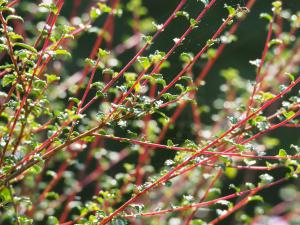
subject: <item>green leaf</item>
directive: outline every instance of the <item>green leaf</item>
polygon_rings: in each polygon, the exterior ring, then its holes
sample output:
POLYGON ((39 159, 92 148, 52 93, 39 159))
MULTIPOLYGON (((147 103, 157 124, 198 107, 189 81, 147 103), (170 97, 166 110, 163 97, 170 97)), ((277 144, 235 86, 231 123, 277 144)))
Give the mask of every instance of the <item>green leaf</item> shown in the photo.
POLYGON ((145 207, 143 204, 130 204, 129 206, 133 208, 136 212, 138 214, 142 213, 145 207))
POLYGON ((208 39, 206 45, 210 47, 214 45, 217 41, 214 39, 208 39))
POLYGON ((235 168, 226 167, 225 172, 225 174, 228 178, 233 179, 237 176, 238 170, 235 168))
POLYGON ((48 9, 49 11, 55 14, 59 13, 58 12, 58 9, 54 3, 48 4, 44 3, 40 3, 42 4, 39 4, 39 7, 48 9))
POLYGON ((292 82, 296 81, 295 80, 295 75, 290 73, 286 73, 285 75, 287 75, 291 81, 292 82))
POLYGON ((106 85, 102 82, 95 82, 91 84, 91 88, 95 88, 99 90, 102 90, 104 87, 106 85))
POLYGON ((284 111, 283 114, 284 115, 286 119, 288 119, 292 118, 295 114, 295 112, 291 111, 286 112, 288 111, 284 111))
POLYGON ((286 157, 287 156, 287 152, 283 149, 280 149, 278 155, 280 157, 286 157))
POLYGON ((151 44, 152 44, 153 37, 151 36, 149 36, 143 35, 142 38, 146 43, 150 45, 151 44))
POLYGON ((39 174, 42 170, 41 166, 40 166, 36 164, 37 165, 33 165, 29 170, 30 173, 34 175, 35 175, 39 174))
POLYGON ((158 24, 153 21, 152 24, 155 28, 157 30, 159 30, 163 28, 163 24, 158 24))
POLYGON ((260 15, 260 19, 261 18, 268 20, 270 23, 273 19, 273 18, 270 14, 266 13, 261 13, 260 15))
POLYGON ((185 90, 184 86, 180 84, 176 84, 175 87, 176 88, 180 90, 182 92, 186 91, 185 90))
POLYGON ((8 3, 8 1, 6 0, 0 0, 0 6, 1 6, 8 3))
POLYGON ((74 97, 70 97, 69 100, 70 103, 71 101, 77 104, 81 101, 79 99, 74 97))
POLYGON ((19 20, 23 22, 24 22, 23 18, 20 16, 14 15, 10 15, 6 17, 6 22, 8 22, 10 20, 19 20))
POLYGON ((5 51, 3 50, 8 50, 8 47, 6 45, 2 44, 0 44, 0 52, 5 51))
POLYGON ((224 3, 224 7, 228 10, 230 16, 234 16, 236 12, 236 11, 232 6, 225 4, 224 3))
POLYGON ((101 11, 101 12, 108 13, 112 12, 112 8, 107 5, 103 3, 97 3, 98 6, 101 11))
POLYGON ((282 2, 280 1, 275 1, 271 4, 273 5, 272 11, 277 14, 279 14, 281 11, 282 6, 282 2))
POLYGON ((103 49, 99 48, 98 53, 98 57, 101 58, 106 56, 110 54, 111 53, 103 49))
POLYGON ((297 153, 298 154, 300 154, 300 147, 297 145, 292 144, 291 143, 290 148, 295 150, 297 153))
POLYGON ((53 171, 49 170, 47 170, 46 175, 51 176, 53 178, 55 178, 57 175, 57 173, 53 171))
POLYGON ((127 82, 134 81, 136 80, 137 74, 135 73, 130 72, 126 72, 125 74, 124 72, 124 76, 127 82))
POLYGON ((46 194, 46 198, 49 200, 55 200, 59 198, 59 194, 55 192, 49 192, 46 194))
POLYGON ((59 50, 55 50, 55 55, 67 55, 65 56, 71 57, 71 53, 69 51, 62 49, 57 49, 59 50))
POLYGON ((269 168, 270 169, 277 165, 276 163, 273 164, 267 161, 265 163, 268 169, 269 168))
POLYGON ((240 192, 242 190, 240 188, 233 184, 230 184, 229 187, 230 189, 234 189, 236 192, 240 192))
POLYGON ((46 86, 46 82, 43 80, 35 80, 33 84, 34 87, 40 89, 44 88, 46 86))
POLYGON ((21 225, 29 225, 33 224, 33 219, 31 219, 27 217, 22 215, 23 216, 18 216, 17 219, 21 225))
POLYGON ((85 60, 85 64, 88 66, 94 66, 95 65, 95 61, 89 58, 86 58, 85 60))
POLYGON ((238 122, 238 118, 237 118, 234 116, 228 116, 228 118, 231 124, 237 124, 238 122))
POLYGON ((283 41, 280 39, 273 39, 268 43, 269 47, 270 47, 274 45, 279 45, 283 44, 283 41))
POLYGON ((190 22, 191 27, 195 28, 198 26, 196 26, 198 23, 199 22, 194 19, 192 18, 191 17, 190 22))
POLYGON ((154 54, 150 54, 149 59, 150 57, 151 62, 155 64, 159 63, 166 54, 167 53, 163 52, 156 50, 154 54))
POLYGON ((100 90, 96 92, 96 97, 99 98, 104 96, 104 93, 100 90))
POLYGON ((188 63, 193 60, 193 55, 190 53, 183 52, 182 54, 181 52, 180 58, 183 62, 188 63))
POLYGON ((8 74, 4 76, 2 80, 2 86, 5 87, 12 83, 17 79, 16 75, 12 74, 8 74))
POLYGON ((232 202, 225 200, 220 200, 215 203, 220 204, 228 207, 229 208, 233 207, 232 206, 232 202))
POLYGON ((9 32, 8 35, 10 39, 15 40, 19 40, 23 41, 23 37, 20 35, 13 32, 9 32))
POLYGON ((269 92, 262 92, 260 93, 262 97, 261 101, 262 99, 262 103, 263 102, 267 101, 275 97, 275 95, 269 92))
POLYGON ((263 137, 262 140, 263 145, 265 146, 269 149, 271 149, 275 147, 279 144, 280 144, 280 143, 279 139, 270 137, 263 137))
POLYGON ((172 140, 168 139, 167 141, 167 145, 170 146, 174 146, 174 144, 172 140))
POLYGON ((14 13, 15 12, 14 8, 10 7, 2 6, 0 6, 0 12, 7 11, 11 13, 14 13))
POLYGON ((7 188, 3 188, 0 192, 0 199, 2 202, 6 202, 11 201, 11 199, 10 190, 7 188))
POLYGON ((246 181, 245 186, 250 190, 255 188, 255 185, 253 183, 247 182, 246 181))
POLYGON ((239 71, 237 69, 230 67, 231 68, 221 70, 221 73, 220 73, 222 77, 223 77, 227 80, 225 81, 232 82, 234 80, 238 79, 239 77, 239 71))
POLYGON ((55 217, 53 216, 49 216, 47 219, 46 225, 58 225, 59 224, 59 220, 55 217))
POLYGON ((93 7, 92 7, 90 11, 90 16, 92 20, 96 20, 101 14, 101 10, 99 8, 93 7))
POLYGON ((148 58, 146 57, 138 57, 138 61, 144 69, 148 69, 151 65, 151 64, 148 58))
POLYGON ((60 77, 56 76, 58 75, 52 74, 46 74, 47 83, 53 83, 55 81, 60 80, 60 77))
POLYGON ((13 44, 14 47, 17 46, 24 48, 34 53, 37 53, 37 50, 33 47, 29 45, 22 43, 17 42, 13 44))
POLYGON ((282 6, 282 2, 280 1, 275 1, 271 4, 275 7, 277 7, 277 8, 282 6))
POLYGON ((249 199, 249 201, 257 201, 264 202, 264 200, 262 196, 258 195, 253 195, 255 196, 251 196, 247 199, 249 199))
MULTIPOLYGON (((104 70, 103 68, 102 74, 105 75, 113 76, 114 74, 114 70, 110 68, 105 68, 104 70)), ((125 76, 125 73, 124 74, 125 76)))
POLYGON ((189 13, 185 11, 179 11, 176 13, 176 17, 181 16, 187 18, 185 19, 189 19, 189 13))
MULTIPOLYGON (((191 225, 207 225, 207 223, 200 219, 195 219, 191 221, 191 225)), ((200 1, 204 1, 206 0, 202 0, 200 1)))
POLYGON ((184 80, 189 83, 192 83, 193 81, 193 79, 189 76, 182 76, 182 78, 181 76, 179 80, 184 80))

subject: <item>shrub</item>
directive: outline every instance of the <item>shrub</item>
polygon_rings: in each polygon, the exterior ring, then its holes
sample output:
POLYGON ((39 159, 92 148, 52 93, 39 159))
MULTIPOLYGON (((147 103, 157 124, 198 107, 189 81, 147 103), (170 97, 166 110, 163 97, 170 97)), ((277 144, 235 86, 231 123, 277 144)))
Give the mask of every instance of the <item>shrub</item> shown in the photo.
POLYGON ((230 57, 231 67, 219 70, 220 77, 205 81, 226 47, 239 42, 235 34, 255 4, 256 0, 249 0, 246 5, 225 4, 226 17, 216 20, 205 20, 221 2, 214 0, 176 1, 176 6, 165 21, 154 22, 141 0, 119 1, 67 1, 61 0, 36 2, 0 0, 1 41, 0 144, 0 196, 1 224, 214 224, 231 219, 231 224, 276 224, 299 223, 296 208, 299 195, 295 186, 300 169, 299 162, 300 147, 295 142, 286 147, 286 135, 276 131, 295 132, 299 129, 299 81, 298 73, 300 48, 298 34, 300 15, 284 7, 281 1, 273 1, 268 12, 261 12, 260 16, 267 28, 259 58, 249 61, 255 67, 249 72, 254 81, 248 82, 246 77, 235 66, 235 54, 230 57), (214 30, 206 42, 191 46, 196 31, 201 33, 207 24, 214 30), (265 189, 274 191, 279 184, 281 188, 279 193, 282 201, 271 199, 265 189), (215 87, 214 82, 222 81, 219 91, 206 98, 202 98, 203 90, 211 94, 215 87), (171 28, 175 23, 177 37, 173 38, 171 28), (86 59, 84 53, 87 48, 92 49, 86 59), (270 211, 269 206, 275 203, 279 204, 270 211), (163 43, 163 48, 156 43, 163 43))

